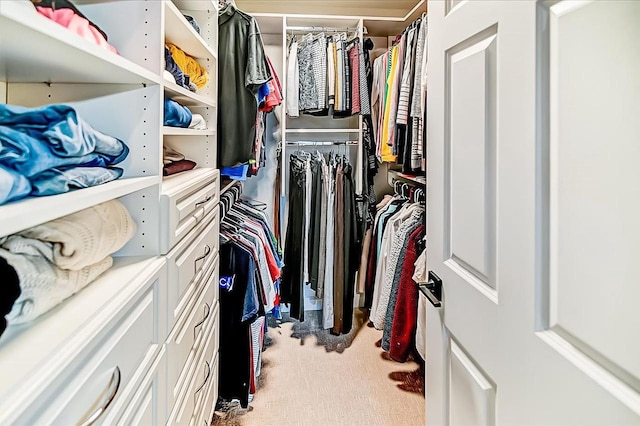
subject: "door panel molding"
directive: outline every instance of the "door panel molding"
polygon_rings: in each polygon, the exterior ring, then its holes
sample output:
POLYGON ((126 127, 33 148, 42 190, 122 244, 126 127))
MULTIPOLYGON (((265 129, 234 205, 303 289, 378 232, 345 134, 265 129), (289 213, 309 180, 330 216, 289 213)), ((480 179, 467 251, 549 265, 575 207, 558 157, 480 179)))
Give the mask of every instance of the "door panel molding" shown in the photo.
POLYGON ((618 377, 613 374, 600 363, 596 361, 586 354, 585 351, 570 343, 567 338, 552 330, 535 332, 537 336, 573 365, 601 386, 635 413, 640 415, 640 394, 633 388, 618 377))
POLYGON ((447 359, 448 371, 447 375, 449 393, 447 402, 448 424, 453 425, 466 425, 470 424, 488 426, 495 425, 496 403, 496 394, 497 386, 477 365, 477 364, 452 337, 449 341, 447 359))
POLYGON ((458 9, 461 8, 464 3, 468 2, 468 0, 446 0, 445 6, 446 10, 445 11, 445 15, 448 15, 458 9))
MULTIPOLYGON (((640 377, 636 354, 638 346, 633 336, 637 317, 629 312, 629 298, 636 299, 631 283, 636 281, 634 277, 619 273, 624 270, 634 270, 622 260, 629 257, 629 253, 616 258, 615 245, 605 242, 624 234, 624 229, 634 229, 616 222, 614 217, 581 208, 590 197, 609 207, 608 196, 615 197, 618 191, 610 171, 625 177, 617 179, 621 189, 638 181, 628 172, 635 169, 628 161, 637 161, 640 156, 635 144, 615 136, 633 133, 634 120, 622 125, 613 118, 638 108, 628 93, 616 92, 615 82, 604 91, 596 87, 604 81, 625 81, 619 87, 638 85, 638 80, 627 80, 623 70, 634 70, 633 23, 640 15, 640 7, 629 2, 561 1, 538 1, 536 21, 537 146, 536 151, 536 228, 536 295, 535 326, 538 336, 566 359, 635 412, 640 414, 640 377), (598 102, 591 107, 581 105, 579 95, 586 92, 598 102), (600 22, 618 22, 615 32, 595 28, 600 22), (603 329, 601 323, 619 323, 617 328, 603 329), (631 340, 626 348, 618 336, 627 335, 631 340), (610 226, 606 233, 595 233, 599 225, 610 226), (606 153, 613 151, 619 160, 613 161, 606 153), (616 298, 627 294, 627 300, 619 304, 616 298), (574 48, 582 45, 585 51, 574 48)), ((634 192, 612 209, 627 207, 627 213, 637 212, 627 201, 636 197, 634 192)), ((625 214, 617 221, 625 222, 625 214)))
POLYGON ((498 25, 492 25, 445 50, 445 149, 444 258, 447 265, 470 285, 496 303, 498 298, 496 230, 497 214, 497 81, 498 25), (463 169, 464 173, 454 173, 463 169))

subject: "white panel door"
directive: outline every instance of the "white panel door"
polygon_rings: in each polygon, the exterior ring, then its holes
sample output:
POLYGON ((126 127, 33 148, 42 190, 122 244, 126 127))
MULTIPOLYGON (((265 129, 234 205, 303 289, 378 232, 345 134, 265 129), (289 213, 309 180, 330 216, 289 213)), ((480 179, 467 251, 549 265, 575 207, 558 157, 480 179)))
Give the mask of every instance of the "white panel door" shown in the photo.
POLYGON ((443 280, 442 308, 430 306, 427 313, 427 425, 607 425, 640 424, 640 250, 640 1, 519 1, 445 0, 429 2, 428 121, 428 267, 443 280))

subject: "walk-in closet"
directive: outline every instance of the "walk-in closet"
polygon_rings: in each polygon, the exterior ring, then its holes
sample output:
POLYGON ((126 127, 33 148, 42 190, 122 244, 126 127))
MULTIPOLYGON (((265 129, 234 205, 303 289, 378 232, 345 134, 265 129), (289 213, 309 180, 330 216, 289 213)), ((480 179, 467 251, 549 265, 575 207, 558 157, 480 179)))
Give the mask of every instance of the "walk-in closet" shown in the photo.
POLYGON ((237 426, 316 425, 640 425, 640 319, 634 302, 638 299, 639 215, 640 1, 625 0, 0 0, 0 425, 48 426, 133 425, 237 426))

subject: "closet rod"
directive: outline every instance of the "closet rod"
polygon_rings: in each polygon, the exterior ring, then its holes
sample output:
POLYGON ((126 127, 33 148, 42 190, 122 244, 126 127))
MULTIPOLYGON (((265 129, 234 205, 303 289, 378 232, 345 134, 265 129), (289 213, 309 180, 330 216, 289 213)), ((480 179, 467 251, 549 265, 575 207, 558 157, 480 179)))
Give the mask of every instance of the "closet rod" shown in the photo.
POLYGON ((289 26, 285 28, 287 28, 287 32, 299 31, 308 32, 357 32, 359 28, 341 28, 325 27, 311 26, 307 27, 301 26, 289 26))
POLYGON ((323 146, 344 145, 353 146, 358 145, 358 141, 295 141, 291 142, 286 142, 286 146, 323 146))

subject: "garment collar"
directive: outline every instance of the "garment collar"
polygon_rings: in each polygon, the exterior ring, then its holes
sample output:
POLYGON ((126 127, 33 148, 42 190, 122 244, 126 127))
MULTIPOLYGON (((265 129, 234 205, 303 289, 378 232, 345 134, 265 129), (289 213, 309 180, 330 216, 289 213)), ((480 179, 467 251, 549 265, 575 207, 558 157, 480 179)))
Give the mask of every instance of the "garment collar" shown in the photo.
POLYGON ((223 9, 219 11, 218 21, 218 25, 222 25, 230 20, 235 14, 237 10, 231 3, 228 3, 223 9))

